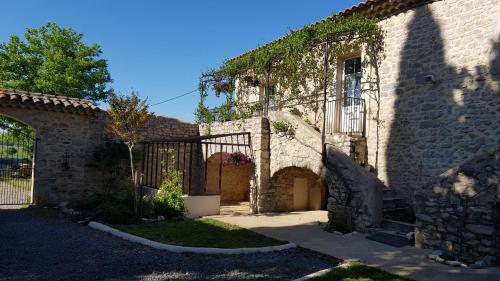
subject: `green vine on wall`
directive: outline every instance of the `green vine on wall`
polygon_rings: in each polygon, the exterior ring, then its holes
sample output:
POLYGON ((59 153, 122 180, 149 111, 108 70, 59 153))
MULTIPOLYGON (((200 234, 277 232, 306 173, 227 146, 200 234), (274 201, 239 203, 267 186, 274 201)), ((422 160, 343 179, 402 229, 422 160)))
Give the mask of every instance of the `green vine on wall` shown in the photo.
MULTIPOLYGON (((248 82, 248 75, 254 76, 254 80, 263 83, 269 83, 271 79, 275 85, 279 85, 275 97, 275 104, 282 105, 283 101, 292 99, 303 100, 305 96, 312 101, 318 100, 319 93, 323 90, 325 79, 333 78, 335 74, 332 68, 326 72, 324 66, 326 47, 328 47, 328 55, 327 60, 330 65, 335 65, 339 56, 357 50, 362 50, 367 54, 365 63, 377 63, 377 57, 382 49, 382 32, 377 23, 377 19, 358 16, 345 17, 334 16, 320 22, 289 33, 286 37, 236 58, 225 61, 220 68, 211 70, 202 74, 199 83, 200 101, 195 116, 198 123, 211 123, 215 121, 225 121, 244 118, 252 112, 252 107, 242 111, 234 110, 235 107, 240 108, 245 107, 243 97, 234 97, 234 90, 243 83, 248 82), (216 96, 223 94, 226 98, 223 104, 211 110, 204 104, 210 91, 214 91, 216 96)), ((316 104, 314 110, 320 110, 316 104)))

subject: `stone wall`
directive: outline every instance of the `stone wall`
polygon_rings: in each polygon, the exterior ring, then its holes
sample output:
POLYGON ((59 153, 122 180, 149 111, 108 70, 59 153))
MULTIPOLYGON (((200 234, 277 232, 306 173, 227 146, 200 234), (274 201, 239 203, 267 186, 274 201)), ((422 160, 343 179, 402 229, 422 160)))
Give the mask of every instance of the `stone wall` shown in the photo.
POLYGON ((221 194, 221 201, 248 201, 250 193, 250 182, 252 174, 252 165, 243 165, 239 166, 233 165, 220 165, 221 161, 221 157, 220 153, 216 153, 208 158, 207 165, 208 168, 207 173, 206 194, 221 194), (221 181, 220 191, 219 189, 219 177, 221 181), (219 169, 222 169, 221 174, 220 173, 219 169))
POLYGON ((495 260, 500 261, 500 149, 495 151, 483 154, 469 161, 442 174, 431 182, 418 189, 415 198, 415 208, 417 221, 415 237, 416 245, 420 247, 439 249, 451 256, 460 258, 470 263, 482 260, 489 262, 495 260))
POLYGON ((378 176, 384 183, 412 201, 414 190, 445 171, 497 145, 500 137, 500 68, 500 0, 441 0, 395 15, 381 21, 380 25, 384 31, 385 57, 380 64, 380 109, 379 144, 377 145, 376 103, 374 99, 375 93, 363 93, 370 109, 367 121, 368 161, 373 166, 378 166, 378 176))
POLYGON ((144 133, 144 141, 150 141, 163 140, 167 138, 178 138, 195 136, 199 136, 199 130, 198 125, 178 120, 174 118, 162 116, 157 115, 150 119, 150 120, 145 126, 144 133))
POLYGON ((275 189, 274 198, 274 206, 270 206, 270 209, 276 212, 280 212, 308 210, 319 210, 325 208, 325 200, 326 194, 325 185, 319 176, 307 169, 294 167, 289 167, 279 170, 271 179, 271 186, 275 189), (296 179, 301 179, 305 181, 306 185, 301 187, 306 189, 299 193, 305 195, 302 199, 306 202, 302 207, 298 207, 294 204, 297 199, 298 194, 295 193, 294 187, 296 179))
MULTIPOLYGON (((92 113, 81 113, 75 112, 25 107, 16 107, 2 104, 0 108, 0 113, 13 118, 30 126, 35 129, 37 141, 35 165, 34 186, 34 203, 42 205, 54 205, 64 201, 74 204, 84 203, 91 199, 93 195, 102 191, 102 183, 101 174, 93 166, 93 155, 97 148, 105 142, 110 136, 107 126, 109 122, 105 111, 96 110, 92 113)), ((194 136, 198 135, 198 126, 167 117, 155 116, 146 127, 146 140, 156 140, 164 138, 194 136)), ((135 148, 140 152, 140 147, 135 148)))
POLYGON ((92 114, 83 114, 35 109, 27 107, 16 107, 0 106, 0 114, 11 117, 34 128, 37 140, 34 182, 34 203, 44 205, 52 205, 64 201, 75 203, 84 201, 100 189, 100 179, 96 178, 92 170, 89 166, 94 150, 103 142, 105 133, 105 114, 99 110, 92 114))
MULTIPOLYGON (((253 160, 254 169, 250 181, 250 204, 253 212, 262 212, 266 211, 269 201, 265 194, 269 188, 269 180, 270 176, 269 163, 270 152, 269 151, 269 121, 261 116, 248 119, 228 122, 220 122, 207 125, 201 125, 199 129, 201 135, 211 135, 248 132, 251 133, 251 152, 249 152, 253 160)), ((227 152, 233 152, 239 150, 239 148, 227 146, 227 152)))

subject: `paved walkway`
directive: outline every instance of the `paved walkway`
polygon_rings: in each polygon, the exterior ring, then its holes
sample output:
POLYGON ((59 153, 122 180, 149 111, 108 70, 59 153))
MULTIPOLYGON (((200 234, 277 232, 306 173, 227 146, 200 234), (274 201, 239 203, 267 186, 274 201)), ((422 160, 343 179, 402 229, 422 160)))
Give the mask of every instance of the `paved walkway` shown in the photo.
POLYGON ((287 213, 244 216, 213 216, 219 220, 237 225, 277 239, 290 241, 303 247, 341 259, 358 259, 368 265, 378 267, 395 274, 415 280, 430 281, 471 281, 500 281, 500 268, 472 269, 454 268, 428 260, 426 256, 431 252, 428 250, 418 249, 409 246, 398 248, 365 239, 365 235, 360 233, 342 236, 324 231, 320 228, 318 222, 324 222, 328 220, 326 211, 308 211, 287 213))

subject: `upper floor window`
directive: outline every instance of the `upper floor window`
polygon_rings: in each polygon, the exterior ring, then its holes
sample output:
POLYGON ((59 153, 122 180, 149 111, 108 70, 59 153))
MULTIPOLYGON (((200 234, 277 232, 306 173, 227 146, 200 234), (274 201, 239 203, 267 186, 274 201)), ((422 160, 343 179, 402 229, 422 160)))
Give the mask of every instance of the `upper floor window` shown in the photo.
POLYGON ((361 78, 362 74, 361 61, 361 57, 354 58, 348 59, 344 61, 343 85, 343 94, 344 98, 361 98, 361 78))

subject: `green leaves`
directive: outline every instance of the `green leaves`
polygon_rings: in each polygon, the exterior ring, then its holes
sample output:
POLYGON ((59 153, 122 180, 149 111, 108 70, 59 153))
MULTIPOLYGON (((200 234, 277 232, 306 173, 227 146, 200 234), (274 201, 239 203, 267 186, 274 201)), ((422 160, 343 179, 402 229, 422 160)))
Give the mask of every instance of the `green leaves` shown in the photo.
POLYGON ((22 41, 18 36, 12 35, 8 42, 0 44, 0 87, 36 92, 47 93, 72 97, 88 99, 95 102, 106 100, 111 91, 106 85, 112 81, 107 68, 107 61, 99 57, 103 54, 98 44, 88 45, 82 42, 83 34, 77 32, 70 28, 62 28, 54 23, 48 23, 39 28, 27 28, 22 41))
MULTIPOLYGON (((225 61, 219 69, 209 71, 201 75, 199 86, 201 97, 199 109, 204 105, 204 101, 213 84, 222 82, 234 84, 241 77, 251 74, 261 81, 269 83, 268 78, 273 84, 278 85, 275 103, 280 104, 281 100, 293 98, 307 104, 304 99, 315 101, 318 90, 322 88, 324 79, 335 76, 332 69, 326 74, 324 68, 325 42, 328 42, 329 50, 327 59, 331 65, 335 65, 338 57, 347 53, 365 48, 373 53, 380 51, 382 32, 375 19, 358 16, 344 17, 335 16, 296 31, 292 31, 285 37, 281 39, 236 58, 225 61)), ((232 91, 228 92, 225 96, 232 96, 236 87, 232 87, 232 91)))
POLYGON ((111 121, 110 127, 113 133, 122 139, 129 147, 134 145, 140 141, 142 137, 142 129, 146 122, 150 119, 151 115, 149 112, 149 105, 146 98, 145 100, 140 99, 136 92, 132 91, 130 95, 124 96, 113 94, 112 93, 108 101, 110 107, 109 112, 108 111, 111 121))

